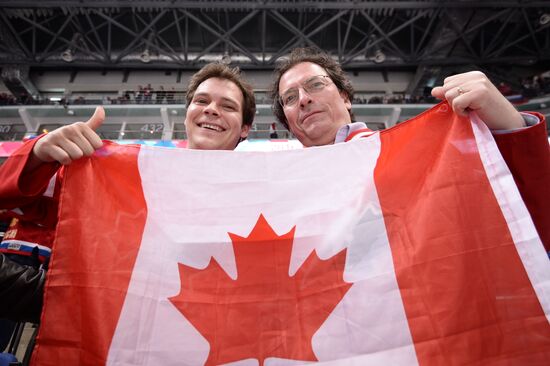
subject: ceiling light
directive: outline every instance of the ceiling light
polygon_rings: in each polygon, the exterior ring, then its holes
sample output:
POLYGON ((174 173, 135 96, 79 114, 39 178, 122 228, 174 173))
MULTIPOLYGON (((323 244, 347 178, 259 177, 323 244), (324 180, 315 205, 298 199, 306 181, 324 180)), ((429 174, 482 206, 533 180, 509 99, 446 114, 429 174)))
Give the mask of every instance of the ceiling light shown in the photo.
POLYGON ((231 57, 227 51, 223 54, 223 55, 221 59, 221 63, 227 65, 228 65, 232 62, 231 57))
POLYGON ((150 53, 148 49, 145 49, 140 56, 140 60, 144 63, 149 63, 151 60, 150 53))
POLYGON ((77 46, 77 43, 80 41, 81 37, 80 33, 75 33, 72 37, 72 38, 67 49, 66 50, 62 52, 61 57, 63 61, 68 62, 72 62, 74 59, 74 53, 77 46))
POLYGON ((73 59, 73 54, 71 49, 69 48, 62 53, 61 58, 66 62, 72 62, 74 58, 73 59))
POLYGON ((382 63, 386 60, 386 56, 385 53, 380 50, 376 50, 373 56, 372 58, 371 56, 371 60, 376 63, 382 63))

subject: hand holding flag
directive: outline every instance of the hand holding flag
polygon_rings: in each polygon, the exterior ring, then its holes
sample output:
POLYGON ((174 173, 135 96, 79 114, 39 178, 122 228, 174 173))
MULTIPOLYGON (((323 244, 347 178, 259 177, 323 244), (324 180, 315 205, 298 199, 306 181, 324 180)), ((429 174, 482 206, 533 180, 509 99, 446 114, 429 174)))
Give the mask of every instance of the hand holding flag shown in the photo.
POLYGON ((68 165, 73 161, 85 156, 89 156, 93 154, 95 150, 102 146, 102 142, 100 137, 95 132, 101 125, 105 118, 105 112, 103 107, 97 107, 94 113, 88 121, 84 122, 77 122, 67 126, 62 127, 48 134, 40 139, 33 148, 33 156, 41 162, 52 162, 56 161, 64 165, 68 165))
POLYGON ((460 116, 467 117, 469 111, 475 111, 482 121, 492 130, 504 130, 525 127, 525 123, 521 115, 510 102, 506 99, 483 73, 478 71, 464 73, 455 75, 445 78, 443 85, 432 89, 432 96, 442 100, 446 99, 452 107, 453 111, 460 116))

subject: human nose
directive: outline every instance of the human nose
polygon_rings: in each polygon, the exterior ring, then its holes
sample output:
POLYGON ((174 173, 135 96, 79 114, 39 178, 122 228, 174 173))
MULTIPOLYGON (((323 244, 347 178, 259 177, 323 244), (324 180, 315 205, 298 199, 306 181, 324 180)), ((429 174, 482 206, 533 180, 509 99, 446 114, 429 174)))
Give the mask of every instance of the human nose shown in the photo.
POLYGON ((213 101, 212 101, 205 107, 204 112, 204 113, 208 114, 219 115, 219 110, 217 104, 213 101))
POLYGON ((298 88, 300 106, 305 106, 306 104, 310 104, 312 101, 310 94, 302 87, 298 88))

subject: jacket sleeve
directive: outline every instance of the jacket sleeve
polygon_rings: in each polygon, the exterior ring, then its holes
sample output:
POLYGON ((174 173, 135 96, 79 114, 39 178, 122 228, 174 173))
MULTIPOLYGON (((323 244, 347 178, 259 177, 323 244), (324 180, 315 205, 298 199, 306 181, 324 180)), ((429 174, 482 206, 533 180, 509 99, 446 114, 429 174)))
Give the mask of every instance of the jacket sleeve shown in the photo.
POLYGON ((541 119, 541 123, 531 127, 508 133, 494 135, 497 145, 513 176, 520 193, 529 211, 546 250, 550 252, 550 195, 548 191, 550 184, 550 148, 548 140, 545 117, 537 113, 532 113, 541 119))
POLYGON ((21 265, 10 260, 0 253, 0 317, 16 321, 27 321, 37 323, 39 322, 42 308, 45 276, 45 271, 28 266, 21 265))
POLYGON ((31 172, 23 174, 26 165, 30 158, 34 146, 38 139, 34 139, 27 142, 12 154, 0 167, 0 217, 16 217, 39 224, 54 227, 56 222, 58 198, 53 193, 49 196, 44 196, 44 192, 50 188, 54 191, 59 189, 59 182, 60 178, 50 187, 51 183, 51 179, 59 169, 59 164, 55 163, 46 163, 42 164, 36 169, 31 172))

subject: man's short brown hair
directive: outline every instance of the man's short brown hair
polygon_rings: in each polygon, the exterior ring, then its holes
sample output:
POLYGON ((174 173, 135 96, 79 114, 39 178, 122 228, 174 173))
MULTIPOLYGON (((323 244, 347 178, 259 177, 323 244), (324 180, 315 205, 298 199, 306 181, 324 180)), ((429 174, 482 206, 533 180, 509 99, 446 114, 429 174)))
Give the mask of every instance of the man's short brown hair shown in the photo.
POLYGON ((253 91, 252 86, 247 82, 244 79, 239 68, 237 67, 232 68, 224 64, 218 63, 209 63, 192 76, 189 82, 186 97, 186 107, 190 107, 189 106, 199 85, 203 82, 211 78, 216 78, 228 80, 234 83, 241 91, 243 95, 242 116, 243 125, 251 126, 255 117, 256 109, 255 97, 253 91))
MULTIPOLYGON (((269 92, 269 96, 272 100, 272 111, 279 122, 289 129, 288 122, 284 113, 283 107, 280 103, 279 92, 279 83, 282 75, 296 65, 304 62, 308 62, 316 64, 322 67, 327 73, 340 92, 343 92, 346 97, 352 102, 354 93, 353 87, 350 81, 345 74, 338 62, 334 60, 325 52, 315 47, 308 47, 306 48, 296 48, 287 56, 283 58, 278 62, 273 75, 273 83, 269 92)), ((355 121, 355 117, 350 109, 349 112, 351 121, 355 121)))

